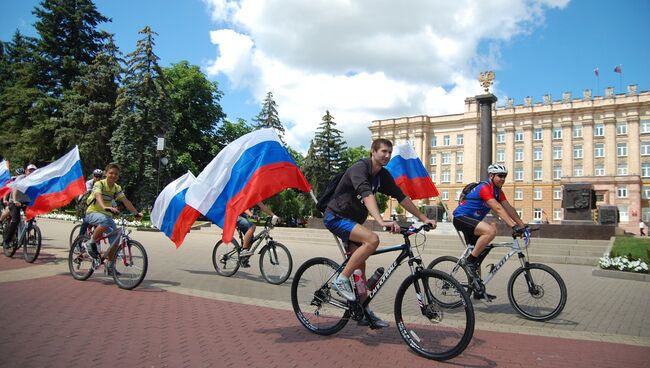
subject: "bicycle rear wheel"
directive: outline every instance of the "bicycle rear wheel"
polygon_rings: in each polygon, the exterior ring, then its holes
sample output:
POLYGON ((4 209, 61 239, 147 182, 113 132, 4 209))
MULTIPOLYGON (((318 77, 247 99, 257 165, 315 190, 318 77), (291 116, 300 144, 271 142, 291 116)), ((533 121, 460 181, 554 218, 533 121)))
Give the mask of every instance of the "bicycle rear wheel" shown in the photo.
POLYGON ((291 288, 291 300, 294 311, 300 323, 310 331, 320 335, 331 335, 341 330, 347 323, 349 319, 349 310, 345 308, 347 302, 338 296, 335 291, 331 291, 331 283, 339 266, 336 262, 326 258, 319 257, 308 260, 299 268, 294 276, 291 288))
POLYGON ((562 312, 567 300, 567 292, 565 284, 560 275, 553 269, 543 264, 532 263, 525 267, 518 268, 512 275, 508 283, 508 294, 509 300, 514 309, 525 317, 532 320, 539 321, 545 321, 554 318, 562 312))
POLYGON ((73 243, 69 250, 68 263, 70 274, 77 280, 83 281, 87 279, 94 273, 92 257, 87 252, 84 243, 87 239, 83 237, 78 237, 73 243))
POLYGON ((112 276, 116 284, 122 289, 131 290, 138 286, 144 279, 146 275, 148 267, 148 259, 146 251, 142 244, 134 240, 128 240, 125 246, 121 247, 114 258, 111 262, 111 270, 112 276))
POLYGON ((284 283, 290 275, 292 270, 292 257, 287 247, 280 243, 271 240, 260 252, 259 266, 263 277, 268 282, 276 285, 284 283))
POLYGON ((41 247, 42 243, 42 239, 41 232, 38 226, 32 225, 30 229, 26 232, 24 241, 23 242, 23 253, 25 261, 29 263, 33 263, 37 258, 40 252, 41 247))
POLYGON ((238 243, 234 238, 230 243, 225 243, 220 239, 213 248, 212 256, 213 266, 218 274, 224 276, 229 277, 235 274, 240 267, 239 256, 239 251, 240 247, 238 243))
MULTIPOLYGON (((458 258, 451 256, 443 256, 435 259, 429 264, 427 268, 441 271, 449 275, 458 281, 463 288, 467 291, 468 295, 471 295, 473 288, 469 274, 464 265, 459 264, 458 258)), ((445 297, 457 296, 456 300, 451 303, 445 307, 457 307, 461 305, 462 301, 459 295, 455 293, 456 289, 451 285, 446 283, 446 281, 442 279, 438 279, 437 282, 441 284, 435 286, 439 288, 445 297)))
POLYGON ((81 224, 78 224, 74 226, 70 234, 69 240, 69 244, 71 247, 74 241, 79 235, 79 231, 81 227, 81 224))
POLYGON ((398 290, 395 299, 395 319, 400 334, 408 346, 417 353, 427 358, 437 360, 448 360, 462 353, 468 345, 473 335, 475 319, 472 304, 466 291, 455 279, 440 271, 425 269, 407 277, 398 290), (443 284, 454 290, 451 296, 447 295, 449 291, 442 288, 443 284), (456 306, 456 302, 460 297, 461 303, 456 306))

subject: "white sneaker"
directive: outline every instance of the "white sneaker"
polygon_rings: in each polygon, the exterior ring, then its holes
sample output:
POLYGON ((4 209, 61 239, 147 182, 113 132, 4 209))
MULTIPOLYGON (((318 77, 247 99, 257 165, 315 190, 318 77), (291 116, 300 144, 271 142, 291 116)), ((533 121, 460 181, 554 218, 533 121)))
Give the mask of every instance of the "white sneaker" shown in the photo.
POLYGON ((248 249, 242 249, 239 254, 240 257, 244 257, 253 255, 254 253, 250 248, 248 249))
POLYGON ((356 301, 356 297, 352 289, 351 284, 349 279, 344 276, 340 275, 332 282, 332 286, 335 291, 346 299, 351 302, 356 301))

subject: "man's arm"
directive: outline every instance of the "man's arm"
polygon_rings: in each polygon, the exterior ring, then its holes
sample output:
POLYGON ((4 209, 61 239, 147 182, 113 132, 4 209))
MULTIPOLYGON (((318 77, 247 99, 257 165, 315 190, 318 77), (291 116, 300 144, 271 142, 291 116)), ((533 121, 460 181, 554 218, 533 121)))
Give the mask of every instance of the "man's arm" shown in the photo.
MULTIPOLYGON (((486 204, 510 227, 512 227, 519 224, 508 214, 507 210, 495 199, 494 198, 487 200, 486 204)), ((508 203, 505 200, 504 203, 508 203)))
POLYGON ((438 223, 434 220, 428 219, 424 214, 423 215, 407 195, 400 203, 400 205, 412 214, 418 218, 421 222, 426 223, 430 225, 435 229, 438 223))
POLYGON ((375 195, 371 194, 364 197, 363 200, 365 206, 368 210, 369 213, 381 227, 385 227, 390 228, 390 232, 399 232, 400 228, 396 222, 392 221, 384 221, 379 210, 376 200, 375 195))
POLYGON ((501 202, 502 207, 503 207, 511 218, 522 228, 526 226, 517 213, 515 209, 511 206, 507 200, 505 200, 501 202))
POLYGON ((120 200, 126 207, 131 213, 137 217, 141 217, 143 216, 142 213, 138 212, 138 211, 132 203, 126 197, 122 197, 120 200))
POLYGON ((275 215, 271 209, 262 202, 259 202, 258 205, 259 208, 265 213, 270 216, 275 216, 275 215))

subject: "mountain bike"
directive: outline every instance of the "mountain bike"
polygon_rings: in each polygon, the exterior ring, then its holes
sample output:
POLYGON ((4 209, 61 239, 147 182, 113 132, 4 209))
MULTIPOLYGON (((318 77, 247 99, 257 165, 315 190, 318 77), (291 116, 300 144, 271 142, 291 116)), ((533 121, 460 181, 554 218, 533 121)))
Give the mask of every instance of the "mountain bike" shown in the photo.
POLYGON ((88 279, 100 266, 105 265, 105 273, 111 275, 115 282, 120 288, 130 290, 138 286, 145 278, 148 266, 148 258, 143 244, 129 238, 131 230, 125 228, 126 218, 121 214, 119 224, 115 230, 105 234, 96 242, 101 255, 99 262, 93 259, 88 253, 85 243, 90 239, 86 236, 80 236, 73 243, 69 251, 68 264, 71 275, 77 280, 83 281, 88 279), (102 240, 107 239, 117 234, 116 240, 103 254, 99 248, 102 240))
POLYGON ((473 335, 475 321, 472 303, 466 291, 455 279, 440 271, 424 269, 420 255, 414 255, 409 236, 432 229, 428 224, 418 228, 410 227, 399 230, 405 240, 403 244, 375 250, 374 255, 399 251, 397 258, 386 270, 379 280, 367 292, 367 297, 364 302, 359 302, 359 293, 354 286, 357 301, 349 302, 332 289, 332 283, 344 268, 350 258, 348 256, 341 265, 330 259, 322 257, 313 258, 303 263, 294 276, 291 288, 291 299, 294 311, 300 323, 310 331, 320 335, 331 335, 341 330, 350 320, 359 321, 365 316, 370 324, 370 328, 377 328, 369 317, 366 308, 372 301, 398 266, 407 262, 411 273, 402 283, 397 292, 394 304, 394 316, 399 333, 407 345, 415 352, 427 358, 437 360, 448 360, 462 353, 469 343, 473 335), (438 287, 444 284, 445 290, 438 287))
POLYGON ((460 259, 452 256, 443 256, 435 259, 428 265, 428 269, 437 269, 449 274, 459 281, 469 294, 484 295, 485 287, 501 268, 514 254, 518 255, 521 266, 515 270, 508 281, 507 288, 509 302, 515 310, 527 319, 538 321, 546 321, 554 318, 562 312, 567 300, 567 289, 561 276, 553 269, 546 265, 538 263, 529 263, 527 256, 527 249, 531 241, 529 233, 524 233, 522 245, 513 233, 513 242, 496 243, 488 245, 478 257, 479 266, 492 249, 502 247, 511 249, 495 264, 490 264, 487 276, 484 280, 472 277, 472 272, 468 270, 465 260, 475 246, 471 245, 467 246, 460 259))
MULTIPOLYGON (((3 247, 4 256, 13 257, 18 248, 23 247, 23 256, 26 262, 33 263, 39 255, 42 244, 42 238, 40 229, 36 224, 36 217, 26 222, 24 212, 27 206, 23 204, 20 208, 20 221, 19 221, 14 240, 10 243, 8 247, 3 247)), ((7 230, 9 219, 3 227, 3 234, 7 230)))
MULTIPOLYGON (((259 262, 259 268, 264 279, 268 282, 276 285, 284 283, 291 274, 293 264, 292 257, 287 247, 273 239, 270 234, 270 230, 273 228, 272 221, 272 217, 268 217, 265 222, 264 229, 254 236, 251 242, 251 251, 255 253, 258 247, 264 242, 264 244, 258 253, 260 255, 259 262)), ((242 265, 247 265, 251 256, 240 256, 242 248, 239 244, 243 244, 243 233, 237 229, 240 241, 234 239, 229 243, 225 243, 220 239, 213 248, 212 257, 213 266, 218 274, 224 276, 229 277, 235 274, 242 265)))

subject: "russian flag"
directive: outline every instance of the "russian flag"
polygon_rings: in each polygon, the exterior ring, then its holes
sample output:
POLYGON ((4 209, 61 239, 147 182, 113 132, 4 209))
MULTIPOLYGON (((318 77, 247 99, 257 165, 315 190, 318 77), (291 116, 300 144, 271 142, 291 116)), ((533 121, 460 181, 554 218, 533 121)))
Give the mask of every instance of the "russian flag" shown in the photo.
POLYGON ((191 172, 187 173, 166 186, 158 196, 154 204, 151 214, 151 220, 154 225, 168 236, 175 244, 177 248, 182 244, 187 232, 182 230, 190 227, 199 215, 198 211, 187 205, 185 199, 186 193, 189 187, 196 179, 191 172))
POLYGON ((47 213, 68 203, 73 199, 86 191, 85 184, 79 154, 78 148, 76 145, 75 148, 59 159, 44 167, 40 168, 28 175, 10 184, 11 187, 25 193, 31 200, 26 211, 26 216, 28 220, 39 214, 47 213))
MULTIPOLYGON (((222 240, 227 243, 232 240, 237 218, 245 210, 287 188, 294 188, 307 192, 311 190, 310 185, 272 128, 265 128, 246 134, 228 145, 208 164, 189 188, 186 194, 187 203, 223 229, 222 240)), ((184 232, 190 231, 188 226, 184 232)))
POLYGON ((0 198, 4 196, 7 192, 11 191, 11 187, 5 186, 10 182, 11 178, 8 162, 4 160, 0 162, 0 198))
POLYGON ((414 200, 439 196, 439 193, 424 166, 411 146, 407 143, 394 146, 392 157, 386 167, 404 193, 414 200))

